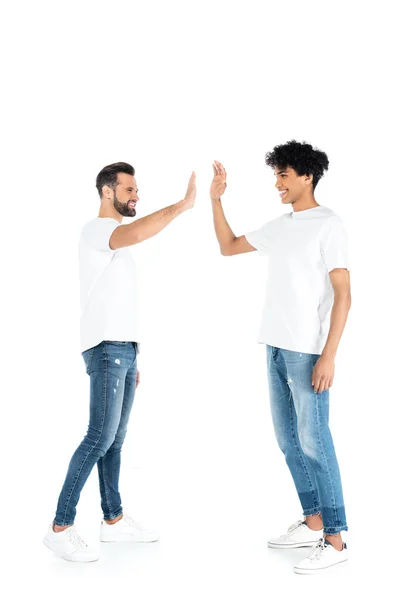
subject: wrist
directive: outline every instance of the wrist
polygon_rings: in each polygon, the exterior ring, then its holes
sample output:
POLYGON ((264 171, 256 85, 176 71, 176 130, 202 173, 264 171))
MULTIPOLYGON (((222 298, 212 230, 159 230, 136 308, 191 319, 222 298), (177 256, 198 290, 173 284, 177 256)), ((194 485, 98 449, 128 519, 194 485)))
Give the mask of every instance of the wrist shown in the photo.
POLYGON ((175 205, 178 207, 179 214, 185 211, 189 208, 189 204, 187 199, 185 198, 184 198, 175 205))
POLYGON ((221 197, 215 197, 210 194, 210 198, 212 202, 219 202, 221 201, 221 197))
POLYGON ((336 356, 336 351, 329 349, 324 349, 321 355, 323 356, 331 359, 334 360, 336 356))

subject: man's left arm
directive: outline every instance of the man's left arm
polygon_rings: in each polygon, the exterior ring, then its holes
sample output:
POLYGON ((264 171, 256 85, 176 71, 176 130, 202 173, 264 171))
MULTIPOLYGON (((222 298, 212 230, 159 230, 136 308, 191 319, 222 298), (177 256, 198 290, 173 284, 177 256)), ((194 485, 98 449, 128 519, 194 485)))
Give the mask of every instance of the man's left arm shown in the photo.
POLYGON ((331 313, 329 333, 323 351, 314 368, 312 378, 312 385, 316 393, 320 393, 332 386, 334 375, 334 362, 338 347, 347 319, 351 304, 350 275, 349 271, 344 268, 334 268, 329 274, 334 293, 334 300, 331 313))

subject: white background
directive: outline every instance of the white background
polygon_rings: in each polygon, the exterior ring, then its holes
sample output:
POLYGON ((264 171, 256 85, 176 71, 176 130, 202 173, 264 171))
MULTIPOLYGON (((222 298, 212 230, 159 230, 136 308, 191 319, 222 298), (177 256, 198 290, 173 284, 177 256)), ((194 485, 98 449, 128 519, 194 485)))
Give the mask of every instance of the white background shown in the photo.
MULTIPOLYGON (((305 598, 316 591, 327 596, 372 590, 395 579, 398 499, 398 261, 398 111, 395 2, 220 2, 15 2, 2 8, 2 149, 1 174, 3 287, 2 296, 2 548, 5 554, 7 597, 105 597, 127 594, 138 599, 239 597, 256 599, 293 593, 305 598), (291 138, 310 142, 328 153, 331 167, 316 189, 316 200, 341 215, 350 239, 353 304, 336 363, 336 378, 331 394, 331 424, 342 473, 348 520, 351 566, 327 577, 295 577, 291 566, 308 551, 276 552, 267 549, 268 535, 283 533, 302 513, 286 464, 275 442, 269 411, 264 347, 256 343, 267 274, 266 261, 254 254, 230 258, 220 256, 214 235, 208 194, 214 158, 224 163, 229 177, 224 205, 229 222, 238 236, 285 212, 274 188, 274 176, 263 160, 266 152, 291 138), (198 191, 195 209, 174 221, 163 233, 135 248, 140 275, 143 335, 139 365, 142 377, 123 454, 122 488, 125 511, 146 525, 160 528, 161 542, 143 547, 103 546, 99 563, 75 566, 52 557, 41 542, 54 511, 70 457, 87 429, 89 383, 79 351, 78 239, 83 223, 98 215, 99 201, 93 182, 102 166, 120 160, 134 164, 139 190, 138 217, 182 199, 192 169, 197 173, 198 191)), ((78 508, 77 524, 89 541, 95 542, 101 517, 96 470, 85 487, 78 508)))

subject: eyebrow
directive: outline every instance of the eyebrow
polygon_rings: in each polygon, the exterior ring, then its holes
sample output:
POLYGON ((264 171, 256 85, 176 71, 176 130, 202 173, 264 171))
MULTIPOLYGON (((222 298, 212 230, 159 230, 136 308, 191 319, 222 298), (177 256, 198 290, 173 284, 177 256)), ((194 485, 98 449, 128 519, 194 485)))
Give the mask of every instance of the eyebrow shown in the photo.
POLYGON ((285 168, 284 170, 279 171, 275 174, 278 174, 279 175, 287 172, 285 168))

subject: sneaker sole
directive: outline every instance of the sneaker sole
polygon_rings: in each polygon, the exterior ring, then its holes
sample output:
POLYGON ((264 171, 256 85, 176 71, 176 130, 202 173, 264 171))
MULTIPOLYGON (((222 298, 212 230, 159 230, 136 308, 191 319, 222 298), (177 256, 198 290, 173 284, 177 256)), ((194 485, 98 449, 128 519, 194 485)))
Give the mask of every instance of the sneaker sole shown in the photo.
POLYGON ((135 539, 131 537, 120 537, 122 538, 108 539, 104 539, 100 538, 100 542, 103 543, 115 543, 122 542, 141 543, 154 543, 160 540, 158 539, 145 540, 141 539, 135 539))
POLYGON ((94 562, 98 561, 100 557, 92 558, 85 560, 75 560, 65 555, 57 553, 48 541, 49 540, 45 539, 44 538, 43 543, 47 548, 53 552, 55 556, 62 559, 70 562, 81 563, 85 563, 94 562))
POLYGON ((322 571, 326 571, 333 568, 338 567, 342 567, 347 566, 348 562, 348 559, 344 559, 346 560, 336 563, 327 567, 325 567, 317 569, 304 569, 296 567, 294 567, 294 573, 299 574, 307 575, 311 575, 319 573, 322 571))
POLYGON ((267 544, 269 548, 280 549, 285 549, 304 548, 313 547, 318 543, 319 539, 316 539, 318 540, 308 542, 287 544, 277 544, 269 542, 267 544))

